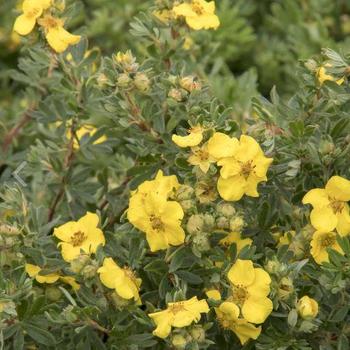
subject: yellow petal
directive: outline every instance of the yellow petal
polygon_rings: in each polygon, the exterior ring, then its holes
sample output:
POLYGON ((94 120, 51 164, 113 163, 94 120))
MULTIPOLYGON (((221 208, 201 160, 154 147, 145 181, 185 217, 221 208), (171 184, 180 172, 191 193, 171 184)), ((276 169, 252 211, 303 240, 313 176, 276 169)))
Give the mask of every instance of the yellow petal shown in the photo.
POLYGON ((248 286, 252 284, 254 282, 255 278, 255 272, 253 264, 254 263, 250 260, 244 260, 238 259, 235 263, 230 269, 228 273, 228 278, 233 285, 237 285, 248 286))
POLYGON ((180 16, 196 16, 196 14, 193 10, 190 4, 186 3, 184 3, 173 7, 173 12, 177 17, 180 16))
POLYGON ((75 291, 79 290, 80 288, 80 284, 76 282, 75 278, 70 276, 61 276, 60 279, 61 280, 65 283, 70 285, 73 289, 75 291))
POLYGON ((26 263, 25 266, 25 268, 26 274, 27 272, 30 277, 34 277, 40 272, 41 268, 38 266, 31 264, 26 263))
POLYGON ((76 35, 72 34, 67 31, 62 27, 58 27, 59 35, 62 41, 63 41, 69 45, 74 45, 78 43, 80 41, 81 37, 80 35, 76 35))
POLYGON ((160 250, 167 249, 169 246, 167 238, 164 235, 157 232, 152 231, 146 233, 146 238, 152 252, 154 252, 160 250))
POLYGON ((34 17, 29 17, 24 14, 21 15, 16 18, 16 20, 14 26, 14 31, 21 35, 28 35, 33 29, 36 23, 36 18, 34 17))
POLYGON ((207 313, 209 312, 209 308, 207 303, 206 300, 202 299, 203 300, 198 300, 197 297, 194 297, 189 300, 185 302, 185 306, 186 310, 195 314, 196 313, 207 313))
POLYGON ((234 156, 239 144, 238 140, 235 138, 231 138, 227 135, 219 132, 217 132, 209 139, 208 144, 208 151, 211 156, 217 159, 225 158, 234 156))
POLYGON ((218 166, 222 166, 221 171, 220 169, 220 174, 222 178, 226 179, 233 176, 238 175, 241 171, 242 168, 240 163, 233 157, 227 157, 229 158, 224 158, 220 159, 217 163, 218 166))
POLYGON ((255 323, 260 324, 258 323, 263 323, 272 311, 273 307, 272 301, 266 297, 260 298, 262 297, 249 297, 244 303, 242 309, 242 314, 245 319, 249 322, 255 323))
POLYGON ((200 132, 191 132, 189 135, 185 136, 172 135, 172 141, 177 145, 180 147, 184 148, 187 147, 193 147, 198 145, 202 141, 203 137, 201 130, 200 132))
POLYGON ((346 202, 350 200, 350 181, 346 179, 339 176, 334 176, 329 179, 329 180, 326 185, 325 189, 328 195, 333 198, 339 201, 344 201, 346 202))
POLYGON ((166 310, 158 312, 149 314, 148 316, 153 319, 153 320, 157 326, 157 327, 153 332, 154 335, 163 339, 167 337, 170 333, 171 329, 171 325, 173 318, 172 314, 167 310, 166 310))
POLYGON ((250 175, 247 179, 246 181, 245 194, 248 196, 255 197, 259 197, 259 194, 257 190, 258 183, 266 179, 259 179, 255 176, 254 175, 250 175))
POLYGON ((216 29, 219 27, 220 23, 219 19, 216 15, 210 14, 202 14, 204 15, 196 16, 192 16, 186 17, 186 22, 189 27, 195 30, 208 29, 216 29))
POLYGON ((76 222, 74 221, 70 221, 54 229, 53 235, 55 236, 62 241, 66 242, 70 242, 74 233, 79 231, 83 231, 83 227, 76 222))
POLYGON ((125 299, 130 299, 135 298, 136 301, 138 298, 138 290, 136 286, 131 280, 129 277, 125 276, 120 280, 116 281, 116 286, 115 288, 118 295, 125 299))
POLYGON ((263 153, 260 146, 255 139, 249 136, 245 135, 241 135, 239 142, 239 146, 235 155, 236 158, 240 161, 244 163, 254 159, 254 158, 259 156, 263 156, 263 153))
POLYGON ((265 297, 269 294, 270 290, 271 279, 268 273, 261 268, 254 268, 255 275, 255 279, 251 285, 247 286, 247 290, 250 296, 259 297, 265 297))
POLYGON ((238 319, 235 323, 233 328, 232 329, 239 339, 242 345, 243 345, 250 339, 254 339, 254 340, 258 338, 261 332, 261 326, 257 327, 255 326, 243 319, 238 319))
POLYGON ((58 244, 61 249, 62 258, 66 261, 69 262, 73 260, 80 255, 80 247, 73 247, 73 245, 65 242, 62 242, 58 244))
POLYGON ((327 206, 330 202, 328 196, 328 195, 325 189, 317 188, 316 188, 307 192, 303 198, 302 201, 303 204, 311 204, 314 208, 327 206))
POLYGON ((346 204, 345 203, 344 207, 341 212, 336 214, 338 221, 336 228, 337 232, 342 236, 345 236, 349 234, 350 232, 350 223, 349 206, 346 204))
POLYGON ((88 228, 93 228, 97 227, 99 222, 99 218, 97 214, 89 212, 87 212, 85 216, 81 217, 78 221, 79 223, 88 228))
POLYGON ((103 247, 105 244, 105 238, 103 233, 101 229, 92 227, 90 227, 88 231, 85 231, 87 235, 87 236, 86 240, 82 243, 81 249, 85 251, 87 253, 96 253, 98 246, 102 245, 103 247))
POLYGON ((113 289, 115 288, 116 284, 119 281, 123 280, 124 276, 124 274, 121 268, 116 264, 112 258, 109 257, 104 259, 102 267, 100 267, 97 271, 100 275, 100 279, 103 285, 104 285, 108 288, 113 289))
POLYGON ((220 312, 222 312, 225 319, 230 321, 237 320, 239 316, 240 312, 238 307, 235 303, 231 302, 223 302, 219 307, 220 312))
POLYGON ((222 198, 228 201, 237 201, 241 199, 245 192, 246 186, 246 181, 244 177, 240 175, 236 175, 225 179, 220 176, 217 184, 217 188, 219 193, 222 198))
POLYGON ((43 275, 39 275, 39 274, 35 277, 38 282, 41 283, 46 283, 50 284, 54 283, 60 278, 59 274, 53 273, 54 274, 43 275))
POLYGON ((316 208, 311 211, 310 218, 311 223, 313 227, 317 230, 319 230, 325 232, 329 232, 334 230, 338 223, 338 221, 337 217, 333 212, 333 210, 329 207, 323 207, 321 208, 316 208))
POLYGON ((254 169, 254 173, 259 177, 265 177, 268 169, 271 164, 273 161, 273 159, 272 158, 268 158, 264 156, 260 156, 255 158, 253 163, 255 167, 254 169))
POLYGON ((221 296, 220 291, 215 289, 211 289, 211 290, 206 291, 206 294, 209 299, 212 299, 217 301, 221 300, 221 296))
POLYGON ((175 314, 174 317, 172 324, 175 328, 176 327, 180 328, 188 326, 195 320, 195 316, 189 312, 185 310, 184 311, 180 311, 175 314))

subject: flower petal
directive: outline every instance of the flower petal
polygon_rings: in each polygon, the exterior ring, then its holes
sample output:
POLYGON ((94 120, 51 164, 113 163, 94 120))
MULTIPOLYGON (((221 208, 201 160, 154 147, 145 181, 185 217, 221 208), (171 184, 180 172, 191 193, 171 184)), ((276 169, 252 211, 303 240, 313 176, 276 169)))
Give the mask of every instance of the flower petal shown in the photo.
POLYGON ((329 232, 334 230, 338 223, 338 221, 337 217, 333 212, 333 210, 329 207, 320 207, 322 208, 317 207, 311 211, 310 218, 311 223, 313 227, 317 230, 319 230, 325 232, 329 232))
POLYGON ((330 197, 334 198, 339 201, 344 201, 346 202, 350 200, 350 181, 346 179, 339 176, 332 176, 327 183, 325 187, 325 189, 327 193, 330 197))
POLYGON ((213 134, 213 136, 209 139, 208 144, 208 151, 211 156, 217 159, 225 158, 228 157, 232 157, 235 153, 238 147, 239 143, 237 139, 236 138, 232 138, 225 134, 223 133, 217 132, 213 134))
POLYGON ((317 188, 316 188, 307 192, 303 198, 302 201, 303 204, 311 204, 314 208, 318 208, 326 206, 328 206, 330 202, 328 196, 328 195, 325 189, 317 188))
POLYGON ((189 135, 185 136, 172 135, 172 140, 174 143, 180 147, 184 148, 187 147, 192 147, 196 146, 202 141, 203 137, 202 132, 191 132, 189 135))
POLYGON ((254 282, 255 278, 255 271, 252 260, 244 260, 238 259, 235 263, 230 269, 228 273, 228 278, 233 285, 249 286, 250 285, 254 282))
POLYGON ((346 203, 345 205, 341 212, 336 214, 338 221, 336 228, 337 232, 342 236, 345 236, 349 234, 350 232, 350 222, 349 207, 346 203))
POLYGON ((268 273, 261 268, 254 268, 255 275, 255 279, 251 285, 247 286, 247 290, 250 296, 259 297, 265 297, 270 293, 270 289, 271 279, 268 273))
POLYGON ((261 332, 261 326, 257 327, 243 319, 238 319, 232 328, 232 331, 236 334, 240 341, 243 346, 249 339, 254 339, 254 340, 258 338, 261 332))
POLYGON ((246 181, 244 177, 240 175, 236 175, 225 179, 220 176, 217 184, 217 188, 219 193, 222 198, 228 201, 237 201, 241 199, 245 192, 246 186, 246 181))
POLYGON ((24 14, 22 14, 16 18, 16 20, 14 24, 14 31, 23 36, 27 35, 33 30, 36 23, 36 18, 34 17, 29 17, 24 14))
POLYGON ((244 303, 242 307, 242 314, 245 319, 250 322, 259 324, 264 322, 269 315, 273 309, 273 305, 271 300, 266 297, 260 298, 262 297, 249 297, 244 303))

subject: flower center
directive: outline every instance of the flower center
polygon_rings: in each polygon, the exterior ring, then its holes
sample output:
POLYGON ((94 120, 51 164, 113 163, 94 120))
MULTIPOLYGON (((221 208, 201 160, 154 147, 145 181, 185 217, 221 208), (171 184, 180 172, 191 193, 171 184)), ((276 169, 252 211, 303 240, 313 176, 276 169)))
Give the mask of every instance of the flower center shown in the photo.
POLYGON ((184 310, 184 302, 178 302, 174 303, 174 304, 170 306, 170 310, 174 315, 179 312, 184 310))
POLYGON ((136 281, 136 278, 133 271, 130 267, 126 266, 123 269, 125 273, 127 276, 128 277, 134 282, 136 281))
POLYGON ((80 231, 76 231, 71 237, 71 241, 70 241, 74 248, 75 247, 80 246, 86 239, 87 237, 84 232, 80 231))
POLYGON ((218 319, 220 326, 224 329, 229 329, 231 325, 231 322, 228 320, 224 318, 226 317, 222 316, 220 317, 218 317, 218 319))
POLYGON ((44 27, 46 29, 52 29, 58 27, 64 23, 60 20, 51 16, 48 15, 38 21, 40 25, 44 27))
POLYGON ((193 11, 198 15, 202 15, 204 13, 204 9, 198 1, 193 1, 192 6, 193 11))
POLYGON ((249 160, 241 165, 241 171, 242 175, 246 178, 248 178, 254 169, 255 167, 255 165, 253 165, 253 161, 251 160, 249 160))
POLYGON ((332 200, 331 201, 330 205, 332 209, 335 214, 340 213, 341 213, 344 207, 344 202, 335 200, 334 199, 332 200))
POLYGON ((331 246, 336 242, 336 238, 335 235, 329 234, 320 239, 320 245, 324 248, 330 247, 331 246))
POLYGON ((196 151, 195 150, 195 155, 199 158, 201 162, 206 161, 207 161, 209 157, 209 153, 207 151, 200 149, 196 151))
POLYGON ((155 216, 156 215, 152 215, 150 216, 150 220, 152 228, 152 229, 157 230, 164 230, 164 225, 160 218, 155 216))
POLYGON ((34 16, 34 18, 38 17, 38 14, 39 16, 41 9, 39 8, 35 8, 35 7, 33 8, 29 11, 26 13, 26 17, 29 18, 33 18, 34 16))
POLYGON ((238 286, 234 286, 233 291, 232 298, 234 302, 240 305, 242 305, 247 299, 249 295, 248 291, 247 290, 244 286, 240 285, 236 285, 238 286))

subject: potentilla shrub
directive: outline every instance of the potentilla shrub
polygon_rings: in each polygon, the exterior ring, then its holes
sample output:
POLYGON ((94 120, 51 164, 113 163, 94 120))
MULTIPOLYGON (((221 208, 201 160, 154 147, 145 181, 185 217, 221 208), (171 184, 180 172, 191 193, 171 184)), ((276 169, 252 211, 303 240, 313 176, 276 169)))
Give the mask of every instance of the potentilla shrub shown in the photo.
POLYGON ((8 73, 20 88, 21 103, 11 107, 18 112, 13 120, 4 119, 1 160, 0 245, 0 343, 2 349, 280 349, 349 349, 350 218, 348 203, 350 199, 348 85, 350 58, 330 50, 301 64, 298 73, 299 89, 291 99, 285 100, 273 89, 269 100, 261 97, 253 100, 254 112, 241 119, 213 95, 201 65, 195 66, 191 56, 191 32, 217 30, 220 25, 214 2, 199 0, 156 3, 147 13, 131 23, 131 31, 143 51, 143 55, 135 56, 132 51, 117 51, 111 57, 102 56, 98 47, 90 47, 85 36, 68 30, 70 8, 51 0, 24 0, 13 29, 26 40, 25 48, 17 69, 8 73))

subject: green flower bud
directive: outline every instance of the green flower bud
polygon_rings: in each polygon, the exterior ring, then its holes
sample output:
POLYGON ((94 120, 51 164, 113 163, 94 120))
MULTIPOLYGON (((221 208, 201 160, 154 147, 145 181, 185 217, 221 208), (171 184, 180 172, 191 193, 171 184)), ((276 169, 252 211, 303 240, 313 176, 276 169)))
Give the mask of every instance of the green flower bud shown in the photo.
POLYGON ((278 290, 278 297, 282 300, 287 300, 292 294, 294 290, 293 281, 290 277, 283 277, 280 281, 279 287, 278 290))
POLYGON ((122 88, 124 88, 128 87, 131 82, 131 79, 128 74, 124 73, 123 73, 121 74, 120 74, 117 80, 117 85, 122 88))
POLYGON ((200 252, 204 252, 209 250, 210 249, 210 245, 209 240, 207 236, 207 234, 197 234, 193 239, 193 243, 196 249, 200 252))
POLYGON ((236 216, 230 220, 230 225, 229 223, 230 229, 231 231, 236 232, 241 232, 244 226, 244 221, 242 217, 238 216, 236 216))
POLYGON ((216 219, 216 224, 217 228, 222 229, 228 229, 230 224, 229 220, 226 217, 222 216, 216 219))
POLYGON ((179 201, 191 199, 194 193, 194 189, 190 186, 186 185, 180 185, 180 186, 176 192, 176 194, 175 195, 177 200, 179 201))
POLYGON ((109 81, 106 75, 102 73, 100 73, 97 77, 97 83, 100 88, 103 88, 108 82, 109 81))
POLYGON ((98 269, 97 266, 93 265, 87 265, 82 269, 81 274, 82 274, 84 278, 89 279, 94 277, 95 275, 96 277, 97 269, 98 269))
POLYGON ((215 224, 215 220, 213 216, 209 214, 205 214, 203 215, 205 230, 209 232, 214 228, 215 224))
POLYGON ((83 255, 79 255, 76 259, 72 260, 70 264, 70 268, 73 273, 80 273, 83 268, 90 262, 90 257, 87 255, 81 254, 83 255))
POLYGON ((61 299, 62 295, 62 293, 57 287, 53 286, 48 286, 45 291, 45 294, 48 299, 52 301, 57 301, 61 299))
POLYGON ((179 89, 172 88, 169 92, 168 94, 168 98, 169 97, 173 99, 178 102, 181 102, 183 98, 182 93, 179 89))
POLYGON ((220 202, 216 207, 216 211, 220 214, 224 216, 229 218, 230 217, 234 215, 236 211, 232 204, 228 204, 230 203, 220 202))
POLYGON ((10 225, 6 224, 0 224, 0 234, 3 235, 19 235, 21 233, 20 229, 15 226, 10 225))
POLYGON ((173 336, 171 341, 173 346, 177 349, 185 349, 186 345, 187 345, 187 341, 185 337, 179 334, 177 334, 173 336))
POLYGON ((319 148, 319 152, 324 155, 330 154, 334 152, 335 148, 335 147, 334 143, 327 140, 322 140, 320 143, 319 148))
POLYGON ((195 202, 192 200, 184 200, 179 202, 181 206, 184 211, 188 211, 195 206, 195 202))
POLYGON ((144 73, 136 73, 134 80, 135 87, 140 91, 142 92, 146 92, 149 90, 150 86, 150 81, 146 74, 144 73))
POLYGON ((200 214, 193 214, 189 219, 186 226, 187 231, 191 234, 197 234, 201 232, 202 232, 204 225, 204 220, 202 215, 200 214))
POLYGON ((190 332, 191 335, 193 339, 194 340, 199 343, 203 342, 205 339, 205 330, 200 326, 196 327, 194 327, 190 332))
POLYGON ((274 259, 275 260, 269 260, 265 266, 265 269, 268 273, 273 274, 278 274, 281 270, 282 266, 280 262, 278 260, 274 259))

